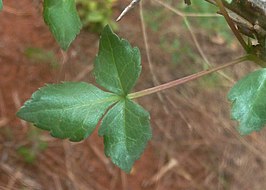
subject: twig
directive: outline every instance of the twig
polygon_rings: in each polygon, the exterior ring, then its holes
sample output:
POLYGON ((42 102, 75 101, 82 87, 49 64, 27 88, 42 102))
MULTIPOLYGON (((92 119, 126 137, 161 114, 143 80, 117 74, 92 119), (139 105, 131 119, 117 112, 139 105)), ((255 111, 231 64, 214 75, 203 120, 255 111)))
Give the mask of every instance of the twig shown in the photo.
POLYGON ((82 80, 85 76, 93 70, 93 66, 92 65, 88 65, 85 69, 78 74, 73 80, 74 81, 78 81, 82 80))
POLYGON ((246 43, 237 29, 234 24, 227 12, 221 0, 215 0, 215 1, 220 9, 221 12, 225 18, 229 26, 236 37, 240 43, 242 47, 246 50, 247 53, 248 51, 248 47, 246 43))
MULTIPOLYGON (((145 51, 147 59, 150 72, 151 72, 153 84, 154 86, 159 85, 159 81, 155 74, 150 53, 150 48, 149 44, 148 39, 146 28, 145 21, 144 22, 143 8, 142 1, 140 4, 140 18, 141 22, 142 34, 144 42, 145 47, 145 51)), ((162 103, 164 102, 164 99, 163 94, 159 93, 157 93, 157 95, 159 99, 162 103)), ((163 106, 164 111, 168 114, 169 114, 169 110, 167 106, 165 104, 162 104, 163 106)))
POLYGON ((147 89, 137 92, 129 94, 128 97, 130 99, 138 98, 144 96, 155 93, 180 85, 199 78, 204 76, 218 71, 225 68, 245 61, 251 59, 250 55, 248 55, 237 59, 233 61, 217 67, 210 69, 204 70, 200 72, 190 75, 186 77, 181 78, 167 83, 157 86, 147 89))
POLYGON ((62 57, 60 63, 60 68, 58 76, 57 74, 57 79, 56 77, 57 82, 60 82, 62 80, 66 80, 65 72, 63 72, 66 67, 66 65, 68 61, 69 58, 68 57, 67 53, 62 50, 60 50, 61 55, 62 57))
POLYGON ((122 12, 116 20, 117 22, 121 20, 124 15, 128 13, 131 9, 135 7, 136 5, 137 4, 141 1, 139 0, 132 0, 132 1, 122 12))
POLYGON ((114 175, 114 170, 113 172, 112 164, 108 158, 100 151, 99 150, 90 140, 89 143, 88 142, 90 148, 91 148, 93 152, 99 159, 104 165, 106 169, 110 175, 114 175))
POLYGON ((54 174, 52 176, 56 189, 57 190, 63 190, 62 184, 61 184, 59 176, 58 176, 54 174))
POLYGON ((121 175, 122 189, 124 190, 128 190, 128 186, 127 175, 122 171, 121 170, 121 175))
POLYGON ((67 175, 69 179, 70 180, 72 185, 73 185, 74 189, 80 189, 82 188, 82 184, 77 181, 77 177, 76 176, 73 172, 75 171, 73 171, 72 162, 72 156, 70 156, 72 153, 71 146, 69 142, 65 141, 63 142, 63 146, 65 154, 65 164, 67 175))
MULTIPOLYGON (((12 93, 12 97, 16 108, 18 110, 20 108, 22 104, 21 105, 21 100, 20 99, 17 91, 15 89, 12 93)), ((25 120, 20 120, 22 127, 23 125, 24 130, 28 129, 27 128, 27 122, 23 121, 25 120)))
POLYGON ((115 171, 113 176, 112 177, 110 184, 110 186, 109 190, 114 190, 116 186, 117 182, 119 178, 119 172, 120 172, 117 168, 116 171, 115 171))
POLYGON ((165 174, 173 168, 177 166, 178 165, 178 161, 175 159, 173 158, 165 165, 154 175, 148 180, 143 182, 143 186, 146 187, 154 184, 160 180, 165 174))

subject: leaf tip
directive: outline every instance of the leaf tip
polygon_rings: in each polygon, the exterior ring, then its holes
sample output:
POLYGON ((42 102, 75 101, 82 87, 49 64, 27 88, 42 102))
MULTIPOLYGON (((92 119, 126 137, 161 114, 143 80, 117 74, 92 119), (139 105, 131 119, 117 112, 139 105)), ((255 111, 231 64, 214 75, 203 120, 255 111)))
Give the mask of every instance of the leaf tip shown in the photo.
POLYGON ((15 114, 18 118, 23 119, 23 112, 21 110, 23 109, 21 108, 15 113, 17 114, 15 114))
POLYGON ((110 25, 108 24, 106 25, 105 26, 103 30, 104 31, 109 31, 113 32, 110 25))

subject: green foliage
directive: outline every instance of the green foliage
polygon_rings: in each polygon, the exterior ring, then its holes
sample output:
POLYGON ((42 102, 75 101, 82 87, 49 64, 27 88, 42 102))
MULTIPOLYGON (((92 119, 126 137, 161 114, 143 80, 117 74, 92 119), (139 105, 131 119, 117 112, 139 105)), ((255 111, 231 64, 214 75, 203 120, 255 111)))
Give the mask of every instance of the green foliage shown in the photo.
POLYGON ((94 73, 97 83, 104 87, 110 91, 119 95, 123 96, 127 95, 135 84, 140 74, 141 70, 141 60, 140 53, 138 48, 131 48, 130 44, 125 40, 120 40, 118 36, 113 34, 110 27, 106 27, 102 34, 100 42, 99 52, 96 58, 94 68, 94 73))
POLYGON ((105 116, 99 129, 99 135, 104 136, 105 154, 112 159, 113 162, 126 172, 130 172, 132 166, 137 159, 138 159, 145 148, 148 140, 151 138, 151 132, 149 120, 149 113, 137 104, 126 98, 118 102, 105 116))
POLYGON ((54 68, 58 67, 59 65, 59 64, 53 51, 45 50, 41 48, 33 47, 28 47, 30 48, 26 48, 24 52, 24 55, 33 62, 36 63, 48 63, 54 68))
POLYGON ((90 84, 81 82, 79 83, 67 82, 59 84, 48 85, 40 89, 32 95, 31 99, 27 101, 17 114, 21 118, 32 123, 36 126, 42 129, 49 130, 52 136, 60 138, 68 138, 72 141, 79 141, 85 138, 92 133, 92 132, 103 116, 99 131, 99 135, 104 136, 105 152, 107 156, 111 157, 112 161, 122 169, 129 172, 135 160, 139 158, 151 136, 151 131, 149 121, 149 114, 140 106, 128 99, 127 95, 133 87, 139 76, 141 70, 140 55, 138 48, 132 48, 128 42, 120 38, 113 33, 108 25, 104 30, 100 42, 99 53, 96 59, 94 72, 96 77, 96 82, 101 86, 112 92, 105 92, 90 84))
POLYGON ((76 0, 76 3, 78 8, 78 12, 84 27, 89 29, 90 30, 98 33, 102 31, 102 30, 106 24, 111 24, 112 28, 116 27, 116 25, 111 18, 112 14, 113 13, 112 8, 117 0, 76 0))
POLYGON ((258 131, 265 125, 266 121, 266 103, 265 99, 266 95, 266 69, 262 69, 249 74, 241 80, 237 82, 233 88, 229 91, 228 98, 232 103, 232 109, 231 113, 233 119, 238 120, 240 124, 239 131, 243 134, 248 134, 254 131, 258 131))
POLYGON ((90 84, 84 83, 65 82, 60 84, 48 85, 42 88, 33 94, 31 99, 25 103, 24 107, 20 109, 17 115, 27 121, 31 122, 39 128, 51 131, 52 136, 60 138, 68 138, 72 141, 78 141, 82 140, 92 133, 98 122, 105 112, 107 108, 111 106, 118 98, 111 94, 103 91, 90 84))
POLYGON ((0 12, 2 10, 3 6, 2 0, 0 0, 0 12))
POLYGON ((79 33, 82 26, 81 22, 76 9, 75 0, 44 0, 43 9, 44 7, 43 15, 44 19, 50 30, 61 47, 61 48, 65 50, 69 47, 71 43, 75 38, 78 33, 79 33))
MULTIPOLYGON (((17 116, 33 124, 38 128, 50 131, 52 136, 63 139, 67 138, 72 141, 80 141, 87 138, 95 129, 99 123, 99 135, 104 137, 105 154, 118 166, 129 173, 135 161, 140 157, 152 135, 150 125, 150 114, 131 99, 159 91, 192 80, 211 72, 203 72, 186 77, 181 80, 176 80, 160 86, 132 94, 129 94, 139 77, 141 70, 141 59, 139 49, 130 45, 126 40, 121 39, 111 31, 108 25, 103 31, 100 41, 99 52, 95 60, 94 74, 97 82, 105 91, 91 84, 80 82, 66 82, 58 84, 49 84, 37 90, 18 112, 17 116)), ((261 129, 266 124, 266 104, 265 100, 266 88, 266 68, 252 73, 240 81, 233 87, 228 95, 229 100, 232 101, 232 118, 239 121, 240 125, 239 129, 242 134, 247 134, 261 129)), ((80 31, 82 26, 76 7, 75 0, 44 0, 43 9, 43 18, 62 49, 67 50, 70 45, 80 31)), ((111 10, 115 0, 98 1, 94 0, 77 0, 80 15, 84 24, 95 25, 96 31, 100 30, 105 24, 110 22, 111 10)), ((223 33, 225 24, 224 18, 215 18, 212 22, 209 17, 207 21, 197 18, 200 22, 192 21, 194 28, 200 27, 222 35, 224 39, 231 40, 231 34, 223 33)), ((37 153, 46 148, 46 144, 38 140, 34 140, 33 146, 22 146, 17 149, 18 153, 22 155, 27 162, 32 163, 36 158, 37 153)), ((169 19, 166 12, 152 11, 145 17, 154 31, 158 31, 169 19)), ((184 8, 184 12, 197 13, 216 13, 217 8, 206 2, 193 0, 191 6, 184 8)), ((39 49, 29 48, 25 51, 25 56, 38 61, 55 61, 54 54, 39 49)), ((180 41, 171 39, 169 43, 162 42, 163 48, 171 52, 178 50, 178 54, 189 55, 196 60, 193 52, 182 45, 180 41)), ((218 67, 208 71, 213 72, 226 67, 218 67)), ((179 55, 172 58, 176 62, 180 59, 179 55)), ((3 6, 2 0, 0 0, 0 11, 3 6)), ((266 51, 263 44, 260 48, 264 48, 261 52, 266 51)), ((174 5, 180 8, 182 3, 174 5)))

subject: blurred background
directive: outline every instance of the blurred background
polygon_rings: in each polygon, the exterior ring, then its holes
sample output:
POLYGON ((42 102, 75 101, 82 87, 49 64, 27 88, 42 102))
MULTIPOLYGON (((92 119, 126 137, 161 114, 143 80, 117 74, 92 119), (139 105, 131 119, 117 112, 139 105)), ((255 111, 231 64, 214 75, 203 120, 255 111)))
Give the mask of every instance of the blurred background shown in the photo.
POLYGON ((122 37, 141 49, 143 70, 140 78, 134 90, 137 91, 176 79, 238 58, 244 53, 222 17, 216 14, 217 8, 203 0, 193 0, 191 6, 186 6, 182 0, 146 0, 125 16, 119 23, 115 23, 115 19, 130 2, 129 0, 76 0, 78 10, 85 27, 67 52, 62 52, 49 31, 42 18, 42 0, 4 1, 4 8, 0 14, 0 190, 7 190, 113 190, 207 190, 261 190, 266 188, 266 145, 265 130, 246 136, 240 136, 236 129, 237 123, 230 120, 230 105, 227 99, 227 93, 236 81, 250 71, 256 69, 254 65, 247 62, 160 93, 137 99, 138 102, 150 112, 153 137, 142 156, 135 164, 130 174, 123 173, 104 156, 103 139, 97 135, 97 130, 87 139, 79 143, 73 143, 51 137, 48 132, 39 130, 30 124, 16 118, 15 114, 19 108, 35 91, 46 83, 55 83, 61 81, 82 81, 94 83, 92 72, 94 58, 98 50, 98 41, 101 29, 108 23, 122 37))

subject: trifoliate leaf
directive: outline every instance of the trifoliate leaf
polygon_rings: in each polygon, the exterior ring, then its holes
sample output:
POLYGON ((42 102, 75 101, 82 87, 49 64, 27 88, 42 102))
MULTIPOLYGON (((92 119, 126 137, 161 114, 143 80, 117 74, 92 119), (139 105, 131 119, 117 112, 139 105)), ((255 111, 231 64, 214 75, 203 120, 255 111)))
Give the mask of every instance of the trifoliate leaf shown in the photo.
POLYGON ((92 85, 85 83, 73 83, 69 82, 60 84, 48 85, 42 88, 33 94, 31 99, 27 101, 17 114, 21 118, 32 123, 42 129, 49 130, 54 137, 63 138, 68 138, 73 141, 79 141, 87 137, 92 132, 99 121, 105 113, 99 131, 99 135, 104 136, 105 152, 107 156, 111 158, 114 163, 127 172, 131 170, 133 164, 139 158, 151 136, 150 120, 149 113, 140 106, 132 101, 128 99, 127 95, 133 87, 137 80, 141 71, 140 58, 140 51, 136 48, 132 48, 128 42, 121 39, 112 32, 108 25, 104 30, 100 43, 99 53, 95 62, 95 74, 97 83, 114 93, 105 92, 92 85))
POLYGON ((117 101, 118 101, 119 97, 101 90, 92 85, 82 82, 78 83, 70 82, 48 85, 40 89, 33 94, 31 99, 27 101, 17 114, 17 116, 27 121, 32 123, 39 128, 51 131, 52 136, 60 138, 68 138, 72 141, 79 141, 85 138, 92 133, 100 119, 106 111, 107 108, 117 101))
POLYGON ((99 52, 96 58, 94 68, 94 73, 97 83, 110 91, 123 96, 127 95, 135 84, 140 74, 141 70, 141 60, 140 53, 138 48, 132 48, 130 44, 125 40, 120 38, 115 34, 114 34, 109 26, 106 26, 103 31, 101 36, 100 43, 99 52))
POLYGON ((243 134, 248 134, 254 131, 260 130, 266 123, 266 69, 262 69, 249 74, 244 78, 237 82, 234 86, 230 91, 228 95, 228 99, 232 102, 232 110, 231 112, 232 118, 239 121, 239 131, 243 134))
POLYGON ((104 136, 105 154, 109 157, 111 157, 112 162, 118 166, 126 172, 130 172, 131 168, 134 163, 140 156, 144 150, 146 146, 147 142, 151 137, 151 130, 149 121, 150 117, 148 112, 143 109, 142 107, 128 99, 124 99, 119 101, 112 109, 110 109, 103 119, 103 120, 99 129, 99 135, 104 136))
POLYGON ((0 12, 2 10, 3 6, 2 0, 0 0, 0 12))
POLYGON ((60 45, 62 49, 66 50, 79 32, 82 26, 81 22, 76 9, 75 0, 44 0, 44 7, 43 16, 46 23, 49 26, 50 30, 54 36, 57 41, 60 45))

